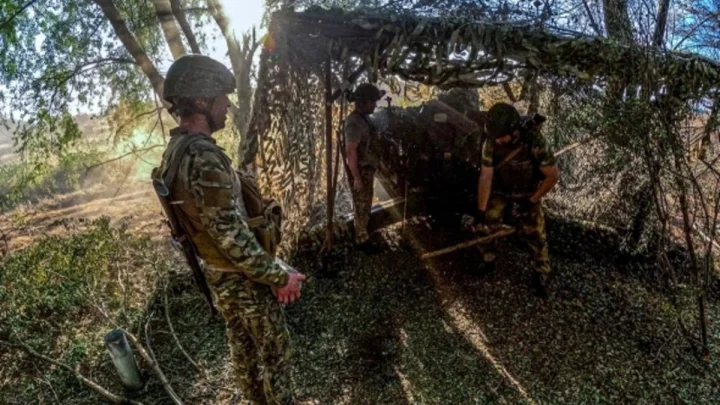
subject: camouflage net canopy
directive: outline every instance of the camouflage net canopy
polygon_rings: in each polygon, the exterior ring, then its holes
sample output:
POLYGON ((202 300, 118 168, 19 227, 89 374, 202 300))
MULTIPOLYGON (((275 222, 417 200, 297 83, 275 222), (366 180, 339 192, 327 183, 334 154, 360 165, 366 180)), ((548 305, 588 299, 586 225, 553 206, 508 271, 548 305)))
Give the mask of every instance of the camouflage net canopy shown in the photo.
MULTIPOLYGON (((310 221, 323 221, 326 195, 324 112, 326 66, 330 60, 332 91, 347 86, 347 76, 362 66, 370 80, 396 78, 441 88, 489 86, 536 77, 566 78, 571 81, 600 86, 613 82, 625 89, 653 88, 653 94, 672 94, 674 98, 686 100, 716 99, 717 85, 720 81, 720 65, 706 58, 677 52, 663 52, 635 46, 626 46, 607 39, 585 36, 560 29, 527 24, 474 21, 459 19, 427 18, 410 15, 376 15, 358 12, 314 9, 303 12, 278 12, 273 15, 261 57, 258 86, 249 136, 242 148, 246 163, 257 162, 260 169, 259 177, 266 190, 281 201, 288 216, 286 232, 298 236, 310 221)), ((340 99, 334 104, 333 139, 337 136, 340 99)))

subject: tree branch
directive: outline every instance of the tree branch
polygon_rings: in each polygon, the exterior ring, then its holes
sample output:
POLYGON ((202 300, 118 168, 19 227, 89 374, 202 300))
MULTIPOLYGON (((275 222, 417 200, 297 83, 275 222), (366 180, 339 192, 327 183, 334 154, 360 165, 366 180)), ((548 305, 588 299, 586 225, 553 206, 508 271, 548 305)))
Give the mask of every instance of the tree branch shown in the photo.
POLYGON ((9 24, 29 7, 38 0, 30 0, 5 20, 0 23, 0 29, 1 29, 5 28, 9 24))
MULTIPOLYGON (((150 81, 153 88, 158 95, 162 98, 163 92, 164 79, 157 70, 152 61, 148 56, 135 37, 130 31, 127 26, 119 11, 112 0, 92 0, 95 4, 99 6, 105 16, 110 22, 114 31, 126 49, 133 57, 136 62, 150 81)), ((169 107, 168 103, 163 101, 164 106, 169 107)))
POLYGON ((582 2, 589 20, 591 26, 598 36, 602 36, 602 32, 597 22, 594 17, 590 8, 587 2, 587 0, 582 0, 582 2))
POLYGON ((201 52, 195 36, 190 25, 188 21, 184 10, 179 0, 170 0, 172 12, 179 24, 189 44, 191 49, 194 54, 201 54, 201 52))
POLYGON ((218 0, 206 0, 211 13, 226 40, 233 71, 236 81, 238 101, 238 114, 236 114, 236 127, 241 131, 241 136, 245 136, 248 128, 248 124, 252 109, 252 94, 250 78, 252 67, 252 61, 259 44, 255 37, 254 32, 245 34, 244 41, 244 46, 241 45, 231 28, 230 23, 223 6, 218 0))
POLYGON ((653 42, 654 46, 659 47, 663 47, 668 16, 668 12, 670 3, 670 0, 660 0, 660 5, 657 17, 657 20, 655 30, 653 37, 653 42))
POLYGON ((93 169, 122 159, 128 156, 137 154, 138 153, 146 152, 160 147, 164 147, 166 145, 160 144, 156 145, 141 149, 133 150, 127 153, 96 164, 91 165, 86 167, 85 176, 93 169))
POLYGON ((130 405, 143 405, 142 403, 122 397, 112 393, 98 384, 82 375, 82 374, 68 365, 37 352, 24 342, 16 337, 18 344, 4 341, 0 341, 0 343, 13 347, 20 347, 29 355, 54 365, 72 373, 79 381, 89 388, 93 390, 105 399, 115 404, 130 405))
POLYGON ((176 23, 170 4, 168 0, 152 0, 152 3, 159 21, 165 38, 172 55, 175 60, 186 54, 184 46, 181 39, 180 31, 176 23))

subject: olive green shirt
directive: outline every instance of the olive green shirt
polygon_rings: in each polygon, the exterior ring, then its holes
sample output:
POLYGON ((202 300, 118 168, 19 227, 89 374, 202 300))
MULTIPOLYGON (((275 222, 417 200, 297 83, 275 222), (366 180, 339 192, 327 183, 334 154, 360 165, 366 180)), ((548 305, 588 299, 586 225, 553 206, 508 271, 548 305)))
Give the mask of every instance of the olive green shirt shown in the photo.
POLYGON ((357 112, 353 112, 346 118, 344 128, 345 143, 353 143, 358 145, 358 165, 360 168, 365 167, 370 167, 377 168, 380 160, 377 151, 377 145, 378 141, 377 132, 372 120, 369 116, 364 116, 357 112))

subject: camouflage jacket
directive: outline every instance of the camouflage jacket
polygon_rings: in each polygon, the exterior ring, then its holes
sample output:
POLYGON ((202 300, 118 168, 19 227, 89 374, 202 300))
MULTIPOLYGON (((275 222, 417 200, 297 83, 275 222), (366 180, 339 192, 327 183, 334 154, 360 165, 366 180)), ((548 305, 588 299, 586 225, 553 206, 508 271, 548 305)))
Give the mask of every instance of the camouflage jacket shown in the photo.
POLYGON ((180 159, 177 173, 171 184, 167 184, 182 224, 190 236, 197 249, 199 256, 213 269, 224 271, 240 271, 252 281, 277 287, 281 287, 288 283, 288 275, 262 247, 247 223, 247 211, 242 198, 242 186, 229 158, 211 137, 198 134, 192 134, 177 128, 171 131, 171 137, 160 167, 153 172, 153 178, 164 177, 171 163, 176 159, 180 159), (188 136, 194 137, 182 156, 177 153, 179 141, 188 136))

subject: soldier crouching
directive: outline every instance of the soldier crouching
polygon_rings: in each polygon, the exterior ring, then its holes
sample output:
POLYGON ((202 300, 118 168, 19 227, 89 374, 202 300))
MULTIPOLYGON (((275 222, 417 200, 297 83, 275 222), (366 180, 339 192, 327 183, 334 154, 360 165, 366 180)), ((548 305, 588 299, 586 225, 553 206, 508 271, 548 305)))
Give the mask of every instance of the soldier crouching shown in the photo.
MULTIPOLYGON (((551 269, 545 230, 545 220, 541 202, 542 197, 553 189, 559 178, 559 173, 553 153, 540 131, 540 123, 524 121, 513 106, 503 103, 497 103, 488 111, 486 125, 487 136, 482 149, 482 167, 478 187, 478 222, 490 225, 499 223, 508 217, 513 217, 517 222, 519 233, 523 236, 531 251, 534 267, 531 286, 535 294, 541 297, 547 297, 546 282, 551 269)), ((493 267, 496 259, 495 243, 483 249, 483 259, 486 265, 493 267)))

